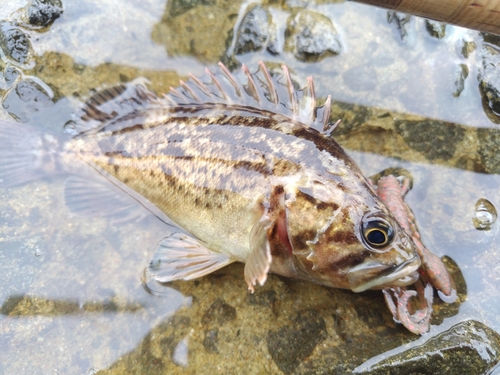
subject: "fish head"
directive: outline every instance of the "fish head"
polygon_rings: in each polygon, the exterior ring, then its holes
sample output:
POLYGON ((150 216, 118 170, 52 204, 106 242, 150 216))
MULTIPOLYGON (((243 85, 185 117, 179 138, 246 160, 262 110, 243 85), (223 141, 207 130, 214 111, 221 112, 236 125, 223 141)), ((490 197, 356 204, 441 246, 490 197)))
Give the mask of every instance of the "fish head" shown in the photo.
POLYGON ((339 288, 346 288, 358 292, 370 289, 380 289, 413 284, 418 278, 417 270, 421 264, 412 239, 397 222, 385 205, 381 202, 368 184, 358 185, 353 189, 345 186, 341 189, 330 184, 316 180, 306 186, 297 187, 293 194, 293 198, 286 201, 288 237, 294 257, 295 270, 298 276, 321 284, 339 288))

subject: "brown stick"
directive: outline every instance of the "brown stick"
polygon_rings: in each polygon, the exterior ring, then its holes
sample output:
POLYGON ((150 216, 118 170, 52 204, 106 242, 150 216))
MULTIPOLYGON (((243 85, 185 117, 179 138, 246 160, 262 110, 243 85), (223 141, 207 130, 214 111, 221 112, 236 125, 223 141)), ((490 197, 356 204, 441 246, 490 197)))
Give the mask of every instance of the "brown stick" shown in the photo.
POLYGON ((354 0, 358 2, 381 7, 400 12, 407 13, 431 19, 477 30, 496 34, 500 34, 500 0, 354 0))

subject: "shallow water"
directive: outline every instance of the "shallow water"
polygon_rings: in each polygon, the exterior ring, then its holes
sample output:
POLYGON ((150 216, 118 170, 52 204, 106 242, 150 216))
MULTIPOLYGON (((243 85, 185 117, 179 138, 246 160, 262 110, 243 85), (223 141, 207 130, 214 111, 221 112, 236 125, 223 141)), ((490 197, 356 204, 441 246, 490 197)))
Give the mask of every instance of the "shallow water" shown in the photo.
MULTIPOLYGON (((383 358, 419 345, 461 323, 473 320, 492 329, 484 341, 492 344, 481 352, 484 365, 469 368, 492 370, 498 358, 500 297, 499 222, 486 231, 474 229, 475 204, 481 197, 500 208, 500 161, 496 155, 500 142, 494 114, 483 104, 478 77, 483 71, 483 37, 477 32, 448 25, 444 39, 431 37, 422 19, 411 19, 404 40, 394 23, 388 23, 386 11, 349 2, 326 4, 303 1, 260 4, 278 38, 273 53, 265 48, 235 55, 240 27, 253 2, 185 1, 102 1, 84 0, 64 3, 64 13, 43 30, 19 26, 31 45, 24 62, 15 61, 4 52, 0 68, 6 78, 10 68, 19 68, 18 80, 0 79, 3 101, 0 118, 24 122, 59 134, 77 107, 95 89, 146 76, 155 92, 165 92, 190 73, 201 77, 206 66, 215 71, 220 60, 232 67, 244 62, 252 71, 262 59, 270 69, 286 63, 294 79, 303 84, 309 75, 315 79, 316 94, 321 104, 330 93, 333 99, 331 120, 343 119, 334 136, 369 176, 389 167, 405 167, 414 177, 414 186, 406 199, 415 214, 425 245, 437 255, 450 257, 458 266, 459 303, 449 305, 437 302, 430 332, 419 338, 393 322, 379 291, 356 294, 273 276, 253 295, 247 294, 242 265, 233 265, 199 280, 143 287, 144 271, 157 243, 169 229, 152 215, 139 223, 115 223, 103 218, 83 218, 72 216, 63 202, 64 176, 56 176, 0 191, 0 374, 225 373, 295 373, 349 373, 359 365, 358 372, 378 373, 374 365, 383 358), (284 31, 306 4, 308 12, 323 15, 335 25, 341 53, 304 57, 293 53, 293 39, 284 31), (456 80, 462 64, 467 66, 468 75, 458 96, 456 80), (478 48, 466 58, 462 53, 464 41, 475 42, 478 48)), ((0 20, 19 19, 24 2, 16 1, 0 9, 0 20)), ((464 364, 451 355, 447 357, 453 373, 463 373, 464 364)))

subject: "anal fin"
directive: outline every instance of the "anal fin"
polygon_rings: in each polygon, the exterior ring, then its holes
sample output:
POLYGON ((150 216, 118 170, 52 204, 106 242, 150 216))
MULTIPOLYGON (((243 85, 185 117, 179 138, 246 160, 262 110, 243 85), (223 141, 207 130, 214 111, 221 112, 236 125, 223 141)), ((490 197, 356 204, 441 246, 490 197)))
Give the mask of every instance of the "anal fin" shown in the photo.
POLYGON ((207 275, 235 261, 225 255, 209 250, 198 240, 184 233, 175 232, 161 241, 150 263, 149 270, 152 274, 157 282, 168 282, 176 280, 190 280, 207 275))
POLYGON ((261 287, 267 279, 267 274, 270 268, 272 260, 270 245, 268 238, 268 231, 272 224, 271 220, 266 219, 258 222, 253 226, 250 235, 250 245, 251 251, 244 268, 244 276, 248 286, 248 288, 253 294, 254 290, 254 287, 258 281, 261 287))

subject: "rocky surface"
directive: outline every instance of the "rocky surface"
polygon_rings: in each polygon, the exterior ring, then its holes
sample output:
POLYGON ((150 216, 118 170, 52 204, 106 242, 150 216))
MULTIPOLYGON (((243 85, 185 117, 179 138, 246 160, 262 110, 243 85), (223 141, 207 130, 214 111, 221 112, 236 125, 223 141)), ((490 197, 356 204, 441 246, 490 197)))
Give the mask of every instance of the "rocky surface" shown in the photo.
POLYGON ((500 45, 498 46, 484 45, 481 52, 482 56, 482 70, 480 76, 480 86, 483 96, 484 103, 486 108, 485 109, 490 116, 488 117, 496 123, 500 123, 500 75, 497 73, 500 68, 500 45))
POLYGON ((34 26, 43 27, 47 27, 60 17, 63 12, 63 5, 61 0, 32 0, 27 8, 26 12, 26 16, 28 21, 30 25, 34 26))
POLYGON ((407 14, 389 11, 387 13, 387 23, 393 24, 399 35, 402 41, 403 40, 408 37, 411 32, 412 20, 412 16, 407 14))
POLYGON ((300 11, 295 15, 290 17, 285 35, 287 39, 287 50, 291 50, 297 59, 309 62, 316 62, 326 57, 339 54, 342 48, 335 28, 331 20, 323 15, 306 9, 300 11))
POLYGON ((243 18, 237 31, 234 49, 234 54, 241 54, 249 52, 255 52, 264 48, 270 36, 270 25, 273 23, 270 15, 260 4, 252 7, 248 11, 243 18))
POLYGON ((490 372, 500 360, 500 335, 483 324, 476 321, 466 321, 460 323, 428 340, 422 344, 388 357, 370 366, 362 366, 354 371, 355 374, 365 374, 378 375, 397 372, 408 374, 426 372, 426 373, 441 374, 448 373, 450 368, 461 369, 463 374, 485 374, 490 372))
POLYGON ((440 39, 444 38, 446 34, 446 24, 444 23, 432 20, 425 20, 426 28, 428 32, 431 36, 435 38, 440 39))
POLYGON ((18 27, 7 21, 2 21, 0 24, 0 46, 6 59, 14 64, 25 67, 31 65, 32 61, 32 47, 28 36, 18 27))

